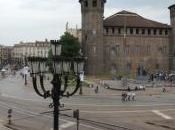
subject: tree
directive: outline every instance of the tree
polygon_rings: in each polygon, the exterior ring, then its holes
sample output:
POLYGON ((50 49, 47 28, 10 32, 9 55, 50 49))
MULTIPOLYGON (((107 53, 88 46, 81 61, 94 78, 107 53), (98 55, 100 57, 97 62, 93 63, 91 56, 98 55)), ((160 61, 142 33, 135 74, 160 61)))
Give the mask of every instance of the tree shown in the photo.
POLYGON ((67 32, 65 32, 64 35, 61 36, 60 41, 62 45, 62 51, 61 55, 63 56, 70 57, 74 57, 79 55, 80 48, 80 44, 77 37, 76 39, 74 36, 67 32))
MULTIPOLYGON (((62 35, 59 41, 61 42, 62 46, 62 51, 61 55, 67 57, 72 57, 79 56, 80 46, 80 44, 77 38, 74 37, 74 36, 67 32, 65 32, 64 35, 62 35)), ((46 65, 47 63, 47 67, 48 65, 51 71, 52 65, 52 60, 53 54, 52 56, 52 52, 51 48, 48 52, 48 59, 46 65)))

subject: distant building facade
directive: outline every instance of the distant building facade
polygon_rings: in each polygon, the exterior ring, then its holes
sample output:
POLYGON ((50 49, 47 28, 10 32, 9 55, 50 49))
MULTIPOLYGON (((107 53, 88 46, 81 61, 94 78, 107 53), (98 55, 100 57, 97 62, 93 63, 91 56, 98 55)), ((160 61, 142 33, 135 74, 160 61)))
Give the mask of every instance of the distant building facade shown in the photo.
POLYGON ((41 41, 29 42, 23 43, 25 42, 20 42, 19 44, 15 44, 13 47, 13 51, 12 52, 14 60, 15 58, 17 59, 26 57, 30 56, 43 57, 47 57, 48 55, 49 50, 51 47, 50 42, 46 39, 45 41, 41 41))
POLYGON ((2 45, 0 45, 0 66, 2 63, 2 45))
POLYGON ((81 5, 82 19, 82 40, 83 50, 88 59, 87 61, 86 72, 91 75, 100 75, 104 74, 111 75, 119 73, 125 73, 133 77, 139 75, 144 75, 158 71, 166 71, 175 70, 175 58, 174 60, 175 52, 175 5, 169 6, 170 12, 171 25, 169 25, 147 19, 135 13, 126 11, 122 11, 115 14, 103 20, 104 10, 104 6, 107 0, 79 0, 81 5))
POLYGON ((11 57, 12 47, 10 46, 6 46, 0 45, 0 64, 8 64, 10 61, 11 57))

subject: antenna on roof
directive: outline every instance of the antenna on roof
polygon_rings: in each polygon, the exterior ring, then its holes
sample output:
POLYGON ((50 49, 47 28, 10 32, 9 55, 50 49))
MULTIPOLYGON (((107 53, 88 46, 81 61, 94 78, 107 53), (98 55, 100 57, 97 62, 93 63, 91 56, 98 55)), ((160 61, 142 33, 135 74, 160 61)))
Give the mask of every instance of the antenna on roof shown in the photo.
POLYGON ((66 31, 67 31, 69 27, 68 26, 68 21, 66 24, 66 31))

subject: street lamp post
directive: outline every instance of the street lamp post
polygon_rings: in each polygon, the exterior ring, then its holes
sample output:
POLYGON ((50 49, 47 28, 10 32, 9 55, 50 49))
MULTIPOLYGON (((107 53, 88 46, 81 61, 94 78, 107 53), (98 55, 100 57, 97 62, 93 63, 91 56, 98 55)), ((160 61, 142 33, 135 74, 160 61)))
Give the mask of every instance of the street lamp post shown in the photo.
POLYGON ((31 69, 32 80, 33 82, 33 86, 37 94, 42 97, 45 98, 51 97, 53 99, 53 103, 54 111, 53 109, 54 123, 54 130, 59 130, 59 122, 60 102, 60 98, 64 97, 68 97, 72 96, 77 92, 80 87, 80 76, 79 78, 80 73, 84 70, 84 63, 85 59, 83 56, 73 57, 67 57, 61 56, 61 43, 57 40, 51 40, 52 50, 53 55, 52 62, 52 71, 53 79, 51 82, 52 86, 53 86, 51 90, 46 90, 45 86, 44 85, 44 74, 48 72, 46 64, 47 58, 45 57, 28 57, 29 65, 31 69), (74 75, 76 78, 76 84, 74 90, 71 92, 68 91, 68 83, 69 75, 74 75), (38 91, 40 90, 37 85, 37 78, 39 78, 40 85, 42 92, 38 91), (63 86, 62 84, 63 82, 63 86))

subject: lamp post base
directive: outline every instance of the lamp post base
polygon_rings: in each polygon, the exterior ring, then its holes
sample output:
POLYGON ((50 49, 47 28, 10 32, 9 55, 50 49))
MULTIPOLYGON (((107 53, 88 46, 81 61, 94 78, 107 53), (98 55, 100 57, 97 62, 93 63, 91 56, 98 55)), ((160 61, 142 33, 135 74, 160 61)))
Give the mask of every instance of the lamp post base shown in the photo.
POLYGON ((27 85, 27 75, 25 73, 24 77, 25 79, 25 83, 23 84, 27 85))

